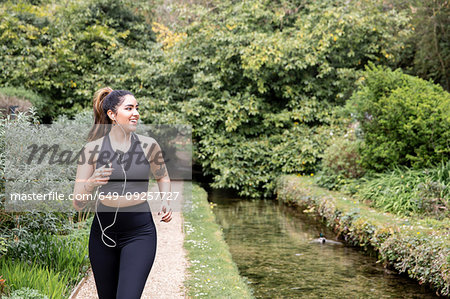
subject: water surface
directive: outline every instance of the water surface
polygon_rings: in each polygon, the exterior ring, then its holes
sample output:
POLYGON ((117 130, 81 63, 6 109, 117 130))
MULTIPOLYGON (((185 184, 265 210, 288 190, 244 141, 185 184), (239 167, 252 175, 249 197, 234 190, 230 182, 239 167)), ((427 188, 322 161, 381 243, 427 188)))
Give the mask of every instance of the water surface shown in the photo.
POLYGON ((222 226, 226 241, 242 276, 247 280, 254 292, 255 297, 260 298, 300 297, 305 298, 435 298, 434 292, 403 275, 399 275, 386 269, 376 262, 376 258, 370 256, 355 248, 342 245, 331 245, 309 242, 323 233, 328 239, 336 240, 335 234, 330 230, 316 217, 305 214, 301 211, 270 200, 245 200, 234 197, 224 190, 210 190, 209 201, 218 204, 213 209, 218 223, 222 226))

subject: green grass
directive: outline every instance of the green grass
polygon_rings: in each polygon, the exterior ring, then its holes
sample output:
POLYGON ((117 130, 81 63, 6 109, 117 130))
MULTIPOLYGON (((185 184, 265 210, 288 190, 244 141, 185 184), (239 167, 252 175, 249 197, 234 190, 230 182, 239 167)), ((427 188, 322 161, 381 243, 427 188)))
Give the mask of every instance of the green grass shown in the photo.
POLYGON ((373 206, 389 212, 401 215, 426 214, 444 218, 450 216, 450 196, 449 185, 450 161, 445 164, 443 163, 437 167, 429 169, 420 170, 416 170, 398 167, 391 172, 379 174, 374 178, 365 181, 359 186, 357 194, 361 199, 370 201, 373 206))
POLYGON ((9 292, 26 287, 37 290, 41 293, 47 295, 48 297, 57 299, 62 298, 67 298, 68 295, 69 275, 59 273, 47 267, 36 264, 32 264, 19 260, 12 260, 9 258, 2 258, 0 261, 0 267, 3 278, 6 280, 5 282, 9 289, 9 292))
POLYGON ((392 213, 403 216, 419 215, 422 216, 431 216, 438 219, 442 219, 450 217, 450 162, 442 162, 438 165, 431 168, 417 170, 398 166, 392 170, 381 173, 372 173, 358 179, 343 179, 328 172, 321 172, 315 181, 318 185, 327 189, 338 190, 360 200, 366 202, 371 206, 383 211, 392 213))
POLYGON ((215 221, 215 217, 207 200, 207 192, 197 185, 195 183, 192 187, 192 197, 188 196, 183 209, 185 237, 184 246, 188 253, 188 258, 190 265, 188 269, 189 273, 189 277, 185 282, 188 292, 188 297, 219 298, 253 298, 251 290, 247 285, 239 274, 237 267, 233 261, 228 245, 225 242, 220 227, 215 221))

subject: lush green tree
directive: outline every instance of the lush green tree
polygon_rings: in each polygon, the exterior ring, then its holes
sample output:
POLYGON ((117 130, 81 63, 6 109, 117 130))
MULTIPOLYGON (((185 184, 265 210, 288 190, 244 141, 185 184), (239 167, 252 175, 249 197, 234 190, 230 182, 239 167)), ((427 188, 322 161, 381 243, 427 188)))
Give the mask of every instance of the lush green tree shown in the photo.
POLYGON ((38 93, 46 99, 45 112, 47 121, 53 116, 63 113, 72 114, 89 104, 95 90, 106 85, 112 85, 122 89, 130 89, 129 81, 123 80, 124 74, 117 71, 126 72, 126 77, 133 78, 133 68, 117 68, 122 63, 123 52, 149 51, 154 44, 155 38, 150 24, 145 21, 145 16, 135 12, 130 1, 124 0, 117 1, 109 0, 92 1, 92 0, 72 2, 62 3, 50 1, 41 1, 37 4, 32 1, 7 2, 0 4, 0 44, 2 51, 0 58, 0 84, 8 86, 22 86, 38 93))
POLYGON ((412 0, 404 1, 386 1, 392 7, 407 12, 411 17, 411 26, 415 33, 408 38, 406 47, 402 57, 401 62, 398 66, 410 74, 419 76, 427 80, 430 79, 439 84, 448 91, 450 91, 450 23, 449 17, 450 13, 450 6, 448 1, 444 0, 412 0))
POLYGON ((141 68, 137 73, 137 77, 148 78, 143 84, 152 89, 151 99, 168 99, 163 104, 176 114, 165 114, 157 101, 149 102, 147 107, 155 107, 159 113, 145 112, 143 117, 149 122, 170 119, 192 123, 194 139, 196 143, 195 153, 196 161, 202 165, 205 173, 214 176, 214 187, 231 187, 239 190, 241 195, 257 197, 263 194, 269 196, 273 189, 273 178, 282 173, 313 173, 327 145, 331 130, 340 131, 333 116, 333 107, 343 104, 353 91, 355 82, 368 61, 386 64, 396 64, 403 46, 402 40, 412 32, 406 16, 393 10, 386 11, 383 6, 374 5, 371 1, 321 1, 297 3, 254 0, 250 1, 223 1, 212 8, 195 11, 197 19, 184 28, 185 38, 177 36, 178 42, 164 45, 161 67, 141 68))
POLYGON ((202 165, 205 173, 214 176, 214 187, 233 187, 246 196, 272 195, 273 178, 282 173, 313 173, 327 146, 330 134, 345 130, 334 114, 335 107, 343 105, 355 89, 355 82, 361 75, 368 62, 395 66, 403 61, 407 39, 414 31, 406 12, 372 0, 306 1, 213 1, 189 8, 190 17, 180 13, 184 26, 172 32, 160 24, 151 24, 151 8, 139 14, 143 2, 100 0, 81 0, 62 4, 44 1, 38 6, 25 2, 0 4, 0 45, 5 51, 0 57, 0 84, 25 87, 40 93, 47 101, 48 116, 63 113, 72 114, 89 105, 94 91, 106 85, 134 92, 141 104, 143 120, 150 123, 190 123, 193 127, 195 161, 202 165), (156 44, 154 31, 158 32, 156 44))

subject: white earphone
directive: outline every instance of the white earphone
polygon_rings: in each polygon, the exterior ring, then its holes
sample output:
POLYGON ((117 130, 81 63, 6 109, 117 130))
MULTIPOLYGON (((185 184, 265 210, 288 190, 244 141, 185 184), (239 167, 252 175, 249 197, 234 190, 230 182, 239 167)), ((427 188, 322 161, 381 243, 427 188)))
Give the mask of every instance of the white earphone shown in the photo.
MULTIPOLYGON (((108 226, 103 229, 99 218, 97 210, 98 210, 98 201, 97 199, 95 207, 95 211, 100 228, 102 233, 101 238, 104 244, 109 247, 116 247, 116 242, 111 238, 105 234, 105 231, 109 228, 114 225, 116 221, 117 215, 120 206, 120 202, 119 200, 119 204, 116 209, 114 219, 111 225, 108 226), (114 245, 110 245, 105 242, 104 237, 104 236, 114 243, 114 245)), ((126 188, 126 184, 127 180, 126 171, 124 170, 123 163, 123 157, 119 154, 118 164, 121 166, 124 176, 124 182, 122 192, 122 197, 124 194, 124 192, 126 188)), ((112 160, 108 161, 106 165, 108 165, 108 167, 111 162, 111 161, 112 160)), ((125 135, 125 132, 121 126, 119 125, 124 133, 125 135)), ((98 189, 102 187, 101 186, 96 188, 98 192, 98 189)), ((114 116, 111 118, 115 120, 114 116)), ((131 139, 131 133, 130 135, 130 141, 131 139)))
MULTIPOLYGON (((97 210, 98 210, 98 199, 96 202, 96 208, 95 212, 99 223, 100 229, 102 233, 101 238, 104 244, 109 247, 116 247, 116 242, 111 238, 107 235, 105 233, 106 230, 115 224, 117 216, 118 211, 120 206, 120 202, 119 200, 119 204, 116 209, 114 218, 113 223, 103 229, 99 218, 97 210), (104 236, 114 243, 114 245, 110 245, 105 242, 104 237, 104 236)), ((126 182, 127 180, 126 173, 123 167, 122 163, 122 159, 119 155, 120 159, 120 163, 118 159, 118 163, 121 167, 124 174, 124 182, 122 192, 122 197, 124 194, 124 192, 126 188, 126 182)), ((107 161, 109 162, 105 165, 108 165, 108 167, 111 162, 112 161, 107 161)), ((99 187, 98 188, 97 186, 97 192, 99 187)))

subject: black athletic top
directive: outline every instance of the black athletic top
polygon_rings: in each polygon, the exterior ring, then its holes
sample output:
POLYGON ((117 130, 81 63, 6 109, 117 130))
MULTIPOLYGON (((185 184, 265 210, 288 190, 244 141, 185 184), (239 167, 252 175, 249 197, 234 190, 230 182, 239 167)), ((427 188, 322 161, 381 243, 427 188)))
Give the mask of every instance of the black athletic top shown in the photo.
POLYGON ((109 166, 114 169, 107 184, 101 186, 98 191, 106 195, 110 192, 112 193, 117 192, 118 196, 125 195, 129 192, 131 193, 138 192, 147 192, 151 167, 149 161, 145 155, 139 139, 137 135, 132 132, 131 139, 131 145, 128 151, 124 153, 118 150, 114 151, 111 145, 109 134, 104 137, 95 168, 101 167, 109 162, 109 166), (122 193, 123 189, 125 182, 126 184, 123 195, 122 193), (126 175, 126 182, 125 180, 125 173, 126 175))

